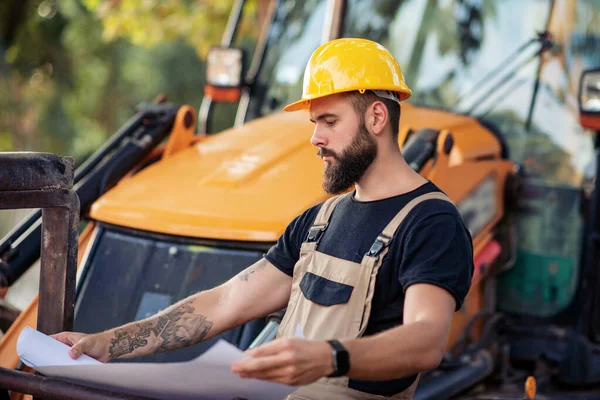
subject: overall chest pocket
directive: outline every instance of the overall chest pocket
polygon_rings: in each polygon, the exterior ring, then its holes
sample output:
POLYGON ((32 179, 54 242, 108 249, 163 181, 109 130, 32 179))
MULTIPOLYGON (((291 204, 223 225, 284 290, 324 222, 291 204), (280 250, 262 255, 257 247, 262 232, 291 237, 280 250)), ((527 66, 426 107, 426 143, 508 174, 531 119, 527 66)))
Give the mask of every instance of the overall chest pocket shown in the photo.
POLYGON ((306 272, 299 285, 304 296, 309 300, 323 306, 329 306, 347 303, 351 295, 353 290, 352 286, 330 280, 314 274, 310 272, 306 272))

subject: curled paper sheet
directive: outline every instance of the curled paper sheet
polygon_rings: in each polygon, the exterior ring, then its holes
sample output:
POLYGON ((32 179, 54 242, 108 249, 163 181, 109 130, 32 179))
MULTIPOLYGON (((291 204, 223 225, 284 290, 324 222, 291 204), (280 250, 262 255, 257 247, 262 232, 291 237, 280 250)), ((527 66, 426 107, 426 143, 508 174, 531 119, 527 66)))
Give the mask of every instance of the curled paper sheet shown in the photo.
POLYGON ((20 334, 17 345, 17 351, 22 361, 44 375, 92 387, 160 399, 186 400, 193 399, 230 400, 237 397, 252 400, 280 400, 298 388, 254 379, 244 379, 231 372, 229 368, 233 362, 249 358, 240 350, 222 339, 204 353, 191 361, 171 363, 112 363, 104 364, 84 355, 77 360, 72 360, 68 354, 69 347, 27 326, 20 334))
POLYGON ((70 347, 30 327, 25 327, 18 338, 17 345, 17 352, 24 364, 32 368, 52 365, 57 366, 80 365, 95 365, 102 363, 84 354, 76 360, 71 359, 68 354, 70 347))

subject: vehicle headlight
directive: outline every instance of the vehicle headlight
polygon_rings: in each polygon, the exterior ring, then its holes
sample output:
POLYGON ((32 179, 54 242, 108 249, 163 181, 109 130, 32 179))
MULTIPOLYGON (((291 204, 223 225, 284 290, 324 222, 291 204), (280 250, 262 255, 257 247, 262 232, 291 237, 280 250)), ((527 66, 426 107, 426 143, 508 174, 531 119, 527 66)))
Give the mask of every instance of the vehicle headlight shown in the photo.
POLYGON ((243 57, 243 53, 241 49, 237 48, 212 47, 209 52, 207 58, 207 68, 206 81, 208 85, 224 88, 240 87, 242 83, 243 57))

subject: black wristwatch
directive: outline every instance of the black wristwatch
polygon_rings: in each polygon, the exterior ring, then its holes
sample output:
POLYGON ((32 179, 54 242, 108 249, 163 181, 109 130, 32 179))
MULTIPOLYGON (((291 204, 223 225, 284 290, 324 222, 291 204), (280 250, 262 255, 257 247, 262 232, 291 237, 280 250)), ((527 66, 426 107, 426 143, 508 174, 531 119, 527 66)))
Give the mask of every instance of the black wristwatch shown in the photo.
POLYGON ((337 340, 328 340, 327 342, 332 346, 333 350, 332 352, 333 360, 334 373, 328 376, 333 377, 338 377, 346 375, 350 369, 350 360, 349 353, 345 347, 337 340))

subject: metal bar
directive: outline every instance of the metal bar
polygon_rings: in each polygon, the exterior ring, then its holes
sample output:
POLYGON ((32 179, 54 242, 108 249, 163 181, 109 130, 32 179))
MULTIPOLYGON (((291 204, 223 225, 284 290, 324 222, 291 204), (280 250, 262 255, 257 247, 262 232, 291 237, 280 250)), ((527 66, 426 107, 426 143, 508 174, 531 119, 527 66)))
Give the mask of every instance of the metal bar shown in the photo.
POLYGON ((240 126, 244 124, 247 116, 254 84, 264 60, 270 31, 274 21, 279 0, 270 0, 268 10, 260 34, 250 66, 245 78, 246 85, 243 89, 236 114, 234 126, 240 126))
POLYGON ((234 4, 231 11, 221 42, 221 46, 226 47, 230 47, 235 39, 243 9, 245 0, 235 0, 234 4))
POLYGON ((148 400, 150 398, 131 395, 127 395, 110 391, 98 389, 94 389, 79 385, 55 379, 8 369, 0 368, 0 384, 5 388, 14 392, 31 394, 37 398, 42 398, 48 400, 104 400, 108 399, 117 400, 148 400))
POLYGON ((52 334, 67 330, 72 330, 75 298, 75 289, 77 254, 77 229, 79 221, 79 204, 75 195, 72 211, 58 208, 50 209, 44 209, 42 215, 42 233, 41 270, 39 288, 39 302, 37 326, 38 330, 46 334, 52 334))
POLYGON ((246 76, 246 81, 249 85, 253 84, 259 72, 265 56, 269 36, 276 13, 277 7, 280 0, 271 0, 268 9, 264 24, 261 28, 261 31, 256 45, 254 54, 246 76))
POLYGON ((239 127, 243 125, 247 121, 245 121, 250 101, 250 87, 248 86, 243 87, 240 99, 236 113, 234 124, 235 127, 239 127))
POLYGON ((5 192, 0 192, 0 209, 23 209, 40 207, 41 208, 60 208, 69 209, 73 203, 74 199, 78 198, 73 190, 64 189, 59 190, 24 190, 5 192))
POLYGON ((204 96, 199 109, 198 120, 198 128, 197 134, 200 136, 204 136, 210 133, 209 121, 211 116, 214 105, 212 100, 209 96, 204 96))
MULTIPOLYGON (((546 63, 546 62, 543 56, 541 52, 537 68, 535 80, 527 118, 525 125, 526 132, 530 132, 533 115, 535 107, 540 84, 541 77, 542 71, 546 63)), ((542 48, 544 48, 547 43, 552 41, 552 40, 548 32, 555 12, 555 0, 551 0, 550 9, 545 28, 544 32, 548 35, 542 39, 542 48)))
POLYGON ((323 29, 321 43, 336 39, 342 36, 343 24, 344 17, 346 6, 346 0, 329 0, 327 7, 325 19, 325 24, 323 29))
POLYGON ((0 159, 0 191, 28 190, 51 189, 66 189, 72 186, 74 171, 74 161, 72 158, 60 157, 52 154, 42 153, 3 153, 0 159))

